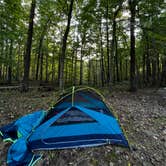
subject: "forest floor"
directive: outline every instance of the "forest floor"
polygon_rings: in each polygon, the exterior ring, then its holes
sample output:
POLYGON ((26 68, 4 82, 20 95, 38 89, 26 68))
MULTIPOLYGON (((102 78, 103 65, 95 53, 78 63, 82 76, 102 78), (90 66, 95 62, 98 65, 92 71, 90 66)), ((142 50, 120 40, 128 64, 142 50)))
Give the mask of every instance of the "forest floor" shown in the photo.
MULTIPOLYGON (((137 166, 164 166, 166 162, 166 89, 154 90, 156 89, 140 90, 135 93, 131 93, 126 91, 118 90, 114 91, 110 93, 105 88, 103 91, 107 101, 112 105, 119 118, 121 124, 125 130, 131 145, 132 149, 131 151, 125 148, 110 145, 106 146, 90 148, 85 148, 69 150, 65 150, 43 151, 43 159, 36 166, 104 166, 130 166, 128 165, 137 166)), ((56 101, 56 97, 54 92, 38 92, 34 91, 22 94, 22 93, 15 91, 4 91, 0 93, 0 126, 4 125, 21 116, 41 108, 47 109, 56 101)), ((0 142, 0 166, 6 166, 6 160, 7 150, 11 144, 7 143, 0 142)))

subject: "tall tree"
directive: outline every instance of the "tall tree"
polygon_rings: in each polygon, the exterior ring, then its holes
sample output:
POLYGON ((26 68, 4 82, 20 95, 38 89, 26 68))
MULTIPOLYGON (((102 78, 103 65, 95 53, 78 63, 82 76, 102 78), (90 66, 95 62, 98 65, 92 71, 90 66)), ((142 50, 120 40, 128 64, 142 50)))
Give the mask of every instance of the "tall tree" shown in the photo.
POLYGON ((130 89, 131 91, 135 91, 137 90, 136 86, 136 82, 135 67, 135 21, 136 11, 136 7, 137 1, 135 0, 129 0, 129 7, 131 16, 130 19, 130 89))
POLYGON ((119 61, 117 47, 118 47, 117 38, 117 33, 116 35, 117 28, 117 24, 116 19, 122 7, 122 5, 123 1, 120 1, 117 6, 114 12, 113 13, 112 33, 112 37, 111 50, 112 58, 113 56, 115 60, 114 60, 115 62, 114 67, 115 65, 114 70, 114 82, 115 80, 115 76, 117 77, 117 81, 120 81, 119 74, 118 59, 119 61), (115 73, 115 69, 116 67, 116 71, 115 73))
POLYGON ((70 24, 72 16, 72 13, 74 0, 71 0, 68 14, 68 17, 66 29, 63 37, 62 44, 60 59, 59 78, 59 88, 62 90, 64 87, 64 70, 65 56, 66 52, 67 40, 70 28, 70 24))
POLYGON ((29 24, 28 33, 26 47, 24 58, 24 69, 23 84, 23 91, 27 91, 28 90, 29 82, 28 84, 29 80, 29 75, 30 67, 31 51, 32 44, 33 30, 34 18, 35 14, 36 2, 36 0, 32 0, 31 5, 29 20, 29 24))

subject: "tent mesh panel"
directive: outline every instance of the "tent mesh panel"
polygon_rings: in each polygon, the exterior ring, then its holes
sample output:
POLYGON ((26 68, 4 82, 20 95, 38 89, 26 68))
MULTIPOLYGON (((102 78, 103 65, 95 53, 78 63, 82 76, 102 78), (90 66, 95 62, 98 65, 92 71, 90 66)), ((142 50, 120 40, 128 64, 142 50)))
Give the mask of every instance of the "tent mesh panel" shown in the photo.
POLYGON ((68 124, 83 123, 96 122, 96 120, 95 120, 88 115, 81 111, 80 111, 77 109, 73 107, 71 109, 64 114, 52 124, 52 126, 55 125, 63 125, 68 124))

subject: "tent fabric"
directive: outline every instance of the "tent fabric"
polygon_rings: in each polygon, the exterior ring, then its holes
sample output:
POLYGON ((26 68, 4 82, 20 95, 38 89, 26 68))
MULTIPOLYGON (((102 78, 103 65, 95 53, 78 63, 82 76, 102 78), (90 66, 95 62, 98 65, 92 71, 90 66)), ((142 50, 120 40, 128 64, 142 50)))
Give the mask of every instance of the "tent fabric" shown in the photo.
POLYGON ((34 165, 34 163, 41 158, 41 157, 42 156, 33 154, 31 149, 29 147, 28 142, 27 140, 30 135, 41 122, 45 116, 45 111, 43 110, 39 110, 39 111, 32 113, 28 115, 24 116, 17 120, 7 125, 0 128, 1 137, 2 137, 4 141, 8 141, 13 142, 8 151, 7 160, 8 165, 11 166, 30 166, 34 165))
POLYGON ((25 138, 21 138, 16 141, 16 142, 11 145, 8 151, 7 160, 7 164, 10 166, 33 166, 41 157, 41 155, 35 154, 30 150, 32 149, 29 149, 28 145, 25 138))
POLYGON ((9 165, 13 166, 21 164, 24 165, 32 164, 41 157, 33 154, 32 151, 35 150, 63 149, 70 148, 87 147, 98 146, 107 144, 111 144, 120 145, 125 147, 129 147, 128 142, 118 122, 111 109, 105 103, 102 96, 92 88, 80 88, 76 89, 72 88, 70 92, 61 97, 59 101, 50 109, 46 113, 42 110, 25 116, 15 121, 10 124, 0 128, 0 132, 2 136, 5 140, 11 139, 14 143, 10 148, 8 154, 8 161, 9 165))

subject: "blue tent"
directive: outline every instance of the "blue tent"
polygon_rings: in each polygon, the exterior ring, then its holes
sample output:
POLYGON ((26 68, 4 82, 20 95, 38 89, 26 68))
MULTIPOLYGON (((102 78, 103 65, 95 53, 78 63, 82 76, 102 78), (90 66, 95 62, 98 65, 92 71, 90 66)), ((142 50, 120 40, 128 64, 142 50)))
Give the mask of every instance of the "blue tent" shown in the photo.
MULTIPOLYGON (((52 149, 61 149, 83 147, 100 146, 98 145, 110 144, 121 145, 129 148, 128 142, 122 131, 116 118, 113 114, 111 109, 109 109, 105 102, 103 97, 95 90, 91 88, 84 88, 72 88, 71 92, 66 94, 46 113, 43 111, 36 112, 35 117, 33 113, 28 120, 32 124, 25 126, 25 120, 28 116, 24 117, 23 116, 24 120, 18 120, 10 126, 10 132, 17 130, 21 138, 25 138, 29 150, 52 149), (33 121, 37 117, 38 121, 33 121), (17 123, 19 121, 22 123, 17 123)), ((9 125, 8 127, 0 129, 3 136, 9 134, 6 129, 9 129, 9 125)), ((10 138, 12 137, 10 134, 10 138)))

